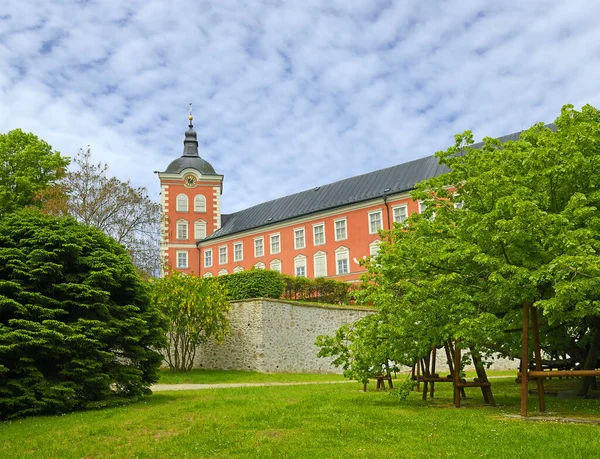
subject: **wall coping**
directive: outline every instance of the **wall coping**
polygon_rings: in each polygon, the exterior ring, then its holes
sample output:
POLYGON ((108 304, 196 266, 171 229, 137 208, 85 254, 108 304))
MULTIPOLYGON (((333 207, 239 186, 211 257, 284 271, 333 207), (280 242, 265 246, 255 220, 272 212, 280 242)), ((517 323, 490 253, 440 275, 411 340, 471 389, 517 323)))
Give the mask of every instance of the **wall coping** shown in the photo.
POLYGON ((348 305, 338 305, 322 303, 288 300, 260 297, 258 298, 246 299, 242 300, 230 301, 231 304, 245 303, 259 301, 264 302, 270 302, 310 308, 341 310, 373 312, 377 312, 377 309, 373 307, 348 305))

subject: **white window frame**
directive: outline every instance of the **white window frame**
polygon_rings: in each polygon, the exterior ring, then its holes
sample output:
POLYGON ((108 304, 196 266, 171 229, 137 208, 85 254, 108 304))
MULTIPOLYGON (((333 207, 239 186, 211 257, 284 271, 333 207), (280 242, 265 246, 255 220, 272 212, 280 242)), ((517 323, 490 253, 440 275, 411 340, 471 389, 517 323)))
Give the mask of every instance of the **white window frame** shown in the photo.
POLYGON ((203 278, 209 278, 213 277, 213 276, 212 272, 206 272, 203 276, 203 278))
POLYGON ((378 253, 380 248, 380 240, 375 240, 369 244, 369 253, 371 257, 377 256, 378 253))
POLYGON ((233 249, 234 251, 233 256, 233 260, 234 262, 238 262, 243 260, 243 241, 238 241, 233 244, 233 249), (238 252, 237 248, 239 247, 239 258, 238 256, 238 252))
POLYGON ((313 229, 313 244, 314 246, 323 245, 326 243, 325 228, 325 224, 324 222, 320 222, 312 225, 313 229), (317 242, 317 228, 319 228, 319 226, 322 230, 322 240, 321 242, 317 242))
POLYGON ((327 256, 326 252, 322 251, 318 251, 320 252, 316 252, 313 256, 314 274, 314 278, 321 277, 327 277, 327 256), (319 259, 323 259, 324 263, 323 269, 325 270, 321 273, 318 273, 317 270, 318 264, 317 260, 319 259))
POLYGON ((204 267, 207 268, 212 267, 213 264, 212 249, 205 249, 204 254, 204 267))
MULTIPOLYGON (((418 201, 419 213, 419 214, 423 214, 423 213, 426 209, 426 203, 423 201, 418 201)), ((432 220, 434 220, 436 216, 436 214, 434 211, 431 216, 427 219, 432 220)))
POLYGON ((348 236, 347 223, 347 218, 345 217, 334 220, 334 235, 335 241, 347 240, 348 236), (338 233, 338 223, 342 223, 343 221, 343 228, 344 236, 339 238, 338 233))
POLYGON ((188 240, 188 222, 185 220, 178 220, 176 226, 176 239, 179 240, 188 240))
POLYGON ((378 210, 369 212, 368 212, 369 234, 378 234, 379 230, 383 229, 383 214, 381 209, 378 210), (373 221, 372 217, 376 215, 380 216, 379 217, 379 225, 380 227, 375 230, 373 228, 373 223, 376 221, 373 221))
POLYGON ((408 212, 408 208, 407 204, 403 204, 401 205, 394 206, 392 207, 393 221, 396 223, 405 223, 409 216, 408 212), (404 209, 404 219, 397 219, 396 216, 396 211, 400 209, 404 209))
POLYGON ((280 273, 282 272, 282 264, 281 260, 277 259, 275 259, 270 262, 269 269, 273 271, 276 271, 280 273))
POLYGON ((199 213, 206 213, 206 197, 202 194, 197 194, 194 198, 194 212, 199 213))
POLYGON ((176 200, 176 211, 179 212, 188 212, 189 206, 188 197, 185 193, 181 193, 177 195, 176 200))
POLYGON ((295 250, 304 249, 306 246, 306 240, 305 227, 300 227, 302 228, 296 228, 292 231, 294 231, 294 248, 295 250), (298 238, 297 234, 301 232, 302 234, 301 238, 302 240, 302 245, 298 245, 298 238))
POLYGON ((257 258, 263 257, 265 252, 264 248, 264 236, 254 238, 254 257, 257 258), (258 246, 257 243, 261 243, 258 246))
POLYGON ((306 256, 302 255, 299 255, 294 258, 294 276, 297 277, 307 277, 306 260, 306 256), (299 267, 303 269, 303 274, 299 275, 298 276, 298 271, 299 267))
POLYGON ((350 266, 349 262, 350 258, 349 248, 342 246, 335 250, 336 268, 336 275, 343 275, 350 274, 350 266), (340 272, 340 261, 342 261, 345 260, 346 272, 340 272))
POLYGON ((222 269, 218 272, 218 276, 226 275, 228 274, 228 270, 226 269, 222 269))
POLYGON ((281 252, 281 240, 280 233, 274 233, 276 234, 272 234, 269 236, 270 244, 270 254, 277 254, 281 252), (273 239, 276 238, 276 250, 274 250, 274 243, 273 239))
POLYGON ((256 262, 253 267, 256 269, 262 269, 262 270, 266 269, 266 266, 264 262, 256 262))
POLYGON ((189 265, 188 252, 187 250, 178 250, 177 252, 176 250, 177 264, 177 268, 180 269, 187 269, 189 265), (182 262, 182 258, 184 262, 183 264, 182 262))
POLYGON ((206 238, 207 223, 203 220, 197 220, 194 224, 194 237, 196 240, 200 240, 206 238))
POLYGON ((219 260, 219 265, 227 264, 228 262, 228 254, 227 245, 223 245, 225 246, 219 246, 218 249, 219 260), (224 261, 222 261, 223 259, 223 254, 224 256, 224 261))
POLYGON ((243 272, 244 270, 244 268, 240 265, 236 266, 233 270, 233 273, 243 272))

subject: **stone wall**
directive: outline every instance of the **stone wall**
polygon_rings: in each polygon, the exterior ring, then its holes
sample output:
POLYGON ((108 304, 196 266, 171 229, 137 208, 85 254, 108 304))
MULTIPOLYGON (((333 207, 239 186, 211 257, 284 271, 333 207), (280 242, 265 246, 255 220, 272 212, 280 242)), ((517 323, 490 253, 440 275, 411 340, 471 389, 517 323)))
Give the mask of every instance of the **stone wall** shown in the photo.
MULTIPOLYGON (((314 343, 318 335, 332 335, 342 324, 351 323, 373 312, 372 310, 352 307, 347 308, 335 306, 310 304, 269 299, 255 299, 242 301, 233 303, 229 318, 232 331, 223 344, 218 345, 211 341, 201 346, 197 353, 194 365, 196 368, 241 370, 263 372, 339 373, 343 371, 331 365, 332 358, 317 358, 318 348, 314 343)), ((491 368, 498 370, 518 368, 518 361, 503 359, 496 359, 491 368)), ((436 370, 440 374, 448 374, 445 352, 441 348, 438 352, 436 370)), ((402 372, 411 370, 403 367, 402 372)))
POLYGON ((339 373, 342 371, 331 365, 331 358, 317 358, 319 348, 314 344, 317 336, 325 334, 331 335, 343 324, 350 323, 371 313, 372 310, 350 307, 346 308, 324 305, 307 304, 269 299, 258 299, 233 302, 229 318, 232 332, 223 344, 217 346, 213 341, 202 345, 198 351, 194 366, 209 369, 229 369, 268 372, 339 373))

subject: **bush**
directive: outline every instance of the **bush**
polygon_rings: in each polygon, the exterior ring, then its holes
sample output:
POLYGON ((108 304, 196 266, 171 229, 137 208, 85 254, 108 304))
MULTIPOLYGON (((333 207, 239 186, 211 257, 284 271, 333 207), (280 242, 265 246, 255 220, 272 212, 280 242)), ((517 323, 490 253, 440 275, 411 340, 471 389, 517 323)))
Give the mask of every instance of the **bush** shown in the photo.
POLYGON ((147 292, 124 248, 98 230, 80 224, 70 218, 57 219, 34 211, 22 211, 0 220, 0 420, 31 414, 52 414, 125 402, 149 391, 149 385, 157 381, 162 355, 152 349, 164 344, 165 338, 162 319, 158 310, 150 306, 147 292))
POLYGON ((312 280, 304 277, 294 277, 287 275, 282 275, 285 285, 283 298, 294 300, 319 302, 331 304, 349 304, 354 300, 352 292, 357 284, 352 284, 345 282, 332 279, 318 278, 312 280))
POLYGON ((275 271, 256 269, 217 277, 216 279, 224 285, 227 291, 228 300, 233 301, 262 297, 269 298, 280 298, 284 289, 284 284, 281 274, 275 271))

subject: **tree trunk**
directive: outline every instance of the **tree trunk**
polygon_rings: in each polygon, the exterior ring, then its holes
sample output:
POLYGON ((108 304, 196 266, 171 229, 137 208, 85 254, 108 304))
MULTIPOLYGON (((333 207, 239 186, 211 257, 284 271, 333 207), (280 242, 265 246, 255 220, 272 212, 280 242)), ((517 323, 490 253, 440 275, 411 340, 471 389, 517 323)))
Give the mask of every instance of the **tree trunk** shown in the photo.
MULTIPOLYGON (((600 354, 600 327, 594 326, 591 330, 591 337, 589 350, 584 365, 584 370, 591 370, 596 369, 598 358, 600 354)), ((578 395, 587 397, 590 386, 595 383, 595 376, 587 376, 582 378, 580 389, 578 395)))

